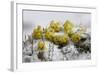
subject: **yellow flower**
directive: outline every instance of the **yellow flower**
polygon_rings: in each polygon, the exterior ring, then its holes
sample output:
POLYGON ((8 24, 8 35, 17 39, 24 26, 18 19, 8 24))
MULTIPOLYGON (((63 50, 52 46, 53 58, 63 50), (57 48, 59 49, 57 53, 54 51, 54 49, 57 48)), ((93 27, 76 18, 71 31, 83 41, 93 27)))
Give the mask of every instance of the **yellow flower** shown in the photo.
POLYGON ((50 27, 50 28, 54 29, 55 32, 59 32, 61 30, 61 26, 59 22, 54 20, 52 22, 51 20, 50 27))
POLYGON ((33 30, 32 37, 36 39, 41 39, 42 37, 42 33, 43 31, 41 27, 42 26, 38 26, 37 28, 33 30))
POLYGON ((64 25, 64 32, 68 34, 69 36, 73 31, 72 30, 74 26, 73 23, 68 20, 64 23, 63 27, 64 25))
POLYGON ((38 44, 38 50, 40 51, 44 51, 45 49, 45 43, 43 41, 39 41, 38 44))
POLYGON ((81 37, 79 33, 74 33, 71 38, 72 40, 72 41, 76 43, 80 41, 81 37))
POLYGON ((67 35, 63 34, 65 35, 55 35, 53 40, 54 44, 59 45, 69 44, 68 43, 68 39, 69 39, 67 35))
POLYGON ((54 30, 50 28, 48 28, 45 33, 45 38, 50 41, 54 40, 53 39, 54 34, 54 30))
POLYGON ((64 43, 68 43, 69 37, 68 39, 68 35, 64 34, 62 37, 63 44, 64 43))

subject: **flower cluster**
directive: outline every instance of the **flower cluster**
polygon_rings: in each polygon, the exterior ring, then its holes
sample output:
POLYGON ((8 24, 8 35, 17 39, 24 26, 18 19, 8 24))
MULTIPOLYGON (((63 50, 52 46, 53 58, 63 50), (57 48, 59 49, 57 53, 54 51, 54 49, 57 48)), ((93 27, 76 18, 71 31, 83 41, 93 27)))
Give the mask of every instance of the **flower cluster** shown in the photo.
MULTIPOLYGON (((86 28, 83 26, 73 24, 70 20, 66 20, 62 25, 59 21, 53 20, 52 20, 49 25, 48 27, 44 28, 41 26, 37 26, 37 27, 33 29, 32 35, 30 35, 30 38, 29 36, 27 41, 25 41, 24 45, 26 44, 30 44, 31 42, 31 48, 30 46, 28 47, 32 49, 27 49, 30 51, 26 51, 30 53, 28 55, 30 56, 30 54, 33 59, 33 57, 33 56, 37 56, 38 57, 34 57, 35 61, 36 60, 39 59, 42 61, 45 60, 43 61, 48 61, 53 60, 53 53, 51 52, 54 52, 54 49, 59 50, 60 48, 63 55, 62 57, 67 58, 65 59, 70 59, 77 56, 76 54, 78 50, 79 53, 87 52, 91 52, 91 45, 90 41, 91 39, 89 33, 87 33, 87 28, 86 28), (49 42, 48 46, 47 47, 47 42, 49 42), (33 46, 37 46, 35 47, 33 49, 33 46), (57 46, 58 48, 55 47, 57 46), (34 53, 35 55, 33 55, 34 53), (74 57, 73 55, 74 53, 74 57), (51 58, 50 56, 51 54, 51 58), (47 53, 48 52, 50 53, 47 53)), ((26 55, 27 55, 27 53, 23 53, 26 55)), ((26 46, 25 48, 27 48, 26 46)))

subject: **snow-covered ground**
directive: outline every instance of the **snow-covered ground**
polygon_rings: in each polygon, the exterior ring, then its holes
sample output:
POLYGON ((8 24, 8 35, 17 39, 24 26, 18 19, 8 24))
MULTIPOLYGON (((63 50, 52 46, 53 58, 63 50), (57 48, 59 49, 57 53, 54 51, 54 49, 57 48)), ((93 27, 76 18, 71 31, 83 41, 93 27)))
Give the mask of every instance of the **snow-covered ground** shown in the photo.
POLYGON ((36 44, 32 45, 28 40, 24 42, 23 45, 23 62, 31 62, 46 61, 62 61, 66 60, 64 61, 71 60, 84 60, 91 59, 91 53, 89 52, 83 52, 81 53, 77 50, 79 49, 75 47, 74 43, 72 43, 72 42, 65 46, 61 48, 58 48, 58 46, 50 42, 45 40, 46 49, 47 50, 43 52, 43 55, 45 59, 43 60, 39 59, 38 56, 39 52, 37 48, 38 48, 38 44, 39 40, 36 40, 32 41, 36 44))

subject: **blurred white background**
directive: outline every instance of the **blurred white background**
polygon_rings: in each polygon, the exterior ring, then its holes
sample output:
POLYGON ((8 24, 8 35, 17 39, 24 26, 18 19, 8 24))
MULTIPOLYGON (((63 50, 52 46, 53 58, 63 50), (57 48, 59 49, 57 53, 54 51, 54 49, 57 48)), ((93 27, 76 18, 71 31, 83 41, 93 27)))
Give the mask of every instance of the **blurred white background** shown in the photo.
MULTIPOLYGON (((96 67, 91 67, 71 68, 60 69, 56 69, 50 70, 52 69, 44 70, 40 70, 36 71, 35 69, 32 73, 34 72, 35 73, 100 73, 100 52, 99 54, 100 50, 100 31, 99 33, 100 29, 100 20, 99 22, 100 16, 100 0, 32 0, 30 1, 34 1, 34 3, 43 4, 52 4, 56 5, 54 4, 66 5, 73 6, 71 5, 78 6, 93 6, 97 7, 97 13, 98 13, 96 21, 97 19, 98 21, 98 25, 96 25, 96 30, 94 34, 95 34, 95 41, 93 42, 97 43, 95 45, 97 50, 98 48, 98 54, 97 52, 98 58, 97 64, 98 63, 96 67), (74 4, 71 4, 72 3, 74 4)), ((12 0, 0 0, 0 73, 11 73, 10 69, 9 71, 10 67, 10 55, 11 57, 10 53, 11 49, 10 51, 11 46, 10 48, 11 39, 10 37, 11 33, 10 28, 11 30, 10 19, 11 16, 10 11, 10 1, 12 0)), ((30 72, 25 72, 28 73, 30 72)), ((27 1, 25 0, 23 0, 25 1, 27 1)), ((28 1, 30 0, 27 0, 28 1)), ((95 24, 94 25, 95 27, 95 24)))

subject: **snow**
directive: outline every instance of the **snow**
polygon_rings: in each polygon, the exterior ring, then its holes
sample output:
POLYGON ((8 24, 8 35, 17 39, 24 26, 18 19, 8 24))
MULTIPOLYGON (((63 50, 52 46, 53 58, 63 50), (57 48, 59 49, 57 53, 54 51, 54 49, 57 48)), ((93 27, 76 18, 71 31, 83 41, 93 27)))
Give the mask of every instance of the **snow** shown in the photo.
MULTIPOLYGON (((45 51, 44 52, 44 56, 47 62, 48 61, 62 61, 66 60, 64 61, 71 60, 84 60, 91 59, 91 53, 87 52, 87 53, 84 52, 80 53, 76 50, 79 48, 76 48, 72 42, 70 43, 66 46, 60 49, 58 49, 58 46, 53 44, 54 43, 52 43, 48 41, 44 41, 46 42, 46 46, 47 50, 45 51)), ((27 42, 27 46, 24 47, 23 52, 23 62, 39 62, 42 60, 38 58, 38 55, 39 51, 37 49, 37 45, 39 40, 35 41, 35 43, 36 44, 32 45, 28 43, 27 42), (33 54, 32 52, 33 50, 33 54)), ((44 59, 43 61, 45 61, 44 59)))

